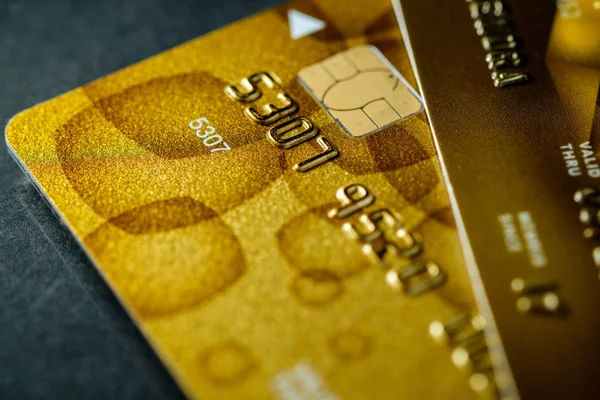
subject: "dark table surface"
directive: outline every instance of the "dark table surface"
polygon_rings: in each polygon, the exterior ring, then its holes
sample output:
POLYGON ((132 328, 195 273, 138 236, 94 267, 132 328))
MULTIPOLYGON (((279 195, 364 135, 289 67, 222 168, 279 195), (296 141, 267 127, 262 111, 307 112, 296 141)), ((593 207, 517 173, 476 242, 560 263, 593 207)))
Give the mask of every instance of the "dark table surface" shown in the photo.
MULTIPOLYGON (((0 399, 60 398, 65 399, 120 399, 183 398, 181 392, 89 261, 11 158, 2 139, 0 143, 0 399)), ((91 1, 69 0, 0 0, 0 121, 4 127, 11 116, 26 108, 250 14, 281 2, 277 0, 230 0, 226 1, 180 0, 103 0, 91 1)))

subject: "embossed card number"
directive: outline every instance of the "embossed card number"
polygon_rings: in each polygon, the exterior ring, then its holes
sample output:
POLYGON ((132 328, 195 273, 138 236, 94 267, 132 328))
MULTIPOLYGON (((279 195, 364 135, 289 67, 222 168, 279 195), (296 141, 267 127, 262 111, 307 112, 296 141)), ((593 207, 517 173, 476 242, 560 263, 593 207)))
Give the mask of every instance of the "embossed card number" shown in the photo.
POLYGON ((346 236, 361 243, 363 253, 369 257, 375 264, 383 268, 386 273, 386 281, 392 288, 403 291, 406 295, 413 296, 419 295, 438 288, 446 282, 447 273, 434 262, 430 260, 419 258, 423 253, 422 240, 414 233, 408 231, 405 227, 401 217, 396 211, 383 208, 378 208, 372 211, 365 210, 375 203, 376 197, 364 186, 357 183, 341 188, 336 192, 336 197, 340 202, 340 207, 332 209, 328 212, 329 218, 343 222, 342 229, 346 236), (349 219, 358 214, 357 218, 349 219))
POLYGON ((322 151, 318 154, 303 161, 293 166, 294 170, 301 173, 306 172, 338 157, 339 152, 328 139, 319 134, 319 130, 307 116, 297 116, 287 120, 283 120, 299 111, 298 104, 287 94, 281 91, 282 87, 280 79, 273 73, 265 72, 258 72, 240 80, 239 85, 242 89, 235 85, 228 85, 224 90, 227 96, 233 100, 246 104, 255 102, 263 96, 263 92, 258 85, 262 84, 270 91, 275 91, 275 97, 279 106, 269 103, 263 106, 261 111, 252 106, 246 106, 244 112, 249 119, 259 125, 270 125, 271 127, 266 136, 269 143, 276 147, 287 149, 295 147, 313 139, 322 151))

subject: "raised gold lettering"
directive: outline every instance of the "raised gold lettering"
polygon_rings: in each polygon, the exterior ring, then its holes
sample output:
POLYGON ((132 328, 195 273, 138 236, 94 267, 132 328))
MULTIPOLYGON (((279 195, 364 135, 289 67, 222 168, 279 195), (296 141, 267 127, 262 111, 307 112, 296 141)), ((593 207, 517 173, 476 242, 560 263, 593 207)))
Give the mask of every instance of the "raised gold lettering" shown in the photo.
POLYGON ((259 82, 263 84, 268 88, 272 90, 276 90, 282 88, 276 75, 265 72, 260 72, 244 78, 240 81, 241 90, 234 85, 230 85, 225 88, 225 93, 234 100, 245 103, 249 103, 257 100, 262 96, 262 92, 258 86, 259 82))
POLYGON ((532 315, 538 314, 542 314, 558 316, 562 315, 566 310, 562 301, 556 292, 558 286, 555 281, 545 282, 528 282, 521 278, 514 278, 511 283, 511 288, 514 293, 519 296, 516 303, 516 307, 519 312, 532 315))
POLYGON ((286 149, 296 146, 312 138, 317 135, 319 131, 308 118, 301 116, 282 123, 270 129, 267 134, 267 138, 270 143, 278 147, 286 149), (296 133, 290 136, 285 136, 290 132, 297 130, 300 128, 296 133))
POLYGON ((319 145, 323 151, 317 155, 299 163, 293 166, 293 170, 300 172, 306 172, 326 162, 335 159, 339 155, 339 151, 331 144, 329 140, 323 137, 317 137, 316 141, 319 145))
POLYGON ((443 284, 447 278, 447 274, 432 261, 422 261, 403 267, 394 267, 387 272, 386 276, 386 280, 391 287, 398 290, 401 290, 408 295, 414 296, 423 294, 436 288, 443 284))
POLYGON ((298 108, 297 104, 285 93, 280 92, 276 96, 280 103, 280 106, 276 106, 270 103, 263 106, 264 113, 259 112, 254 107, 249 107, 245 109, 246 114, 255 122, 262 125, 268 125, 278 121, 279 120, 296 112, 298 108))
POLYGON ((494 85, 499 88, 510 86, 515 84, 524 82, 529 80, 529 76, 527 74, 519 72, 509 73, 505 73, 493 72, 491 75, 494 85))
POLYGON ((375 200, 375 196, 370 193, 363 185, 357 184, 354 184, 338 189, 336 193, 336 197, 343 207, 330 210, 328 214, 329 218, 344 219, 373 204, 375 200))
POLYGON ((522 60, 517 52, 493 52, 486 55, 486 62, 488 62, 488 68, 491 70, 495 70, 509 68, 517 68, 522 64, 522 60))

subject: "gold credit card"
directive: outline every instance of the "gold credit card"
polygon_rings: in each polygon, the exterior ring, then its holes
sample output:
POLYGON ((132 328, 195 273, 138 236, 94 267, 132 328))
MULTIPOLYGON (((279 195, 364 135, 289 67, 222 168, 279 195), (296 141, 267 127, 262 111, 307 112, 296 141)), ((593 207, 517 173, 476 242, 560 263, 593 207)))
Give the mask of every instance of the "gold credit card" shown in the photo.
POLYGON ((494 366, 505 374, 502 390, 507 396, 527 398, 598 398, 600 394, 600 245, 600 163, 598 159, 598 89, 600 78, 600 3, 589 0, 561 0, 553 3, 544 0, 512 1, 441 1, 396 0, 395 5, 416 71, 447 181, 452 187, 452 202, 477 303, 494 337, 487 341, 491 349, 503 344, 504 352, 492 359, 494 366))
MULTIPOLYGON (((475 311, 468 276, 431 135, 395 16, 388 0, 301 0, 257 15, 190 42, 20 113, 7 126, 7 140, 13 153, 69 227, 190 398, 209 399, 388 399, 473 398, 475 390, 485 390, 487 375, 466 376, 454 366, 447 350, 433 343, 427 330, 443 338, 444 326, 430 325, 431 320, 449 321, 455 315, 475 311)), ((461 330, 471 343, 482 336, 482 318, 464 316, 461 330)), ((458 342, 456 336, 446 335, 451 344, 458 342)))

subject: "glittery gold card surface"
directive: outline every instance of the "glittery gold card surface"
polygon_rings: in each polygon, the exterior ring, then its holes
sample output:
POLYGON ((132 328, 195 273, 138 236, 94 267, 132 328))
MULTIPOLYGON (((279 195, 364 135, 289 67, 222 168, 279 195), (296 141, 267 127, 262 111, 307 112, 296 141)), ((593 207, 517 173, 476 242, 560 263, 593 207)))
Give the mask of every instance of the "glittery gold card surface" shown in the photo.
POLYGON ((180 46, 16 115, 7 128, 8 145, 53 205, 190 398, 211 399, 394 399, 471 398, 467 377, 453 366, 448 349, 433 342, 428 333, 429 322, 473 310, 473 301, 452 216, 426 118, 414 90, 415 82, 389 0, 349 1, 297 1, 260 14, 180 46), (367 110, 376 126, 361 130, 353 120, 340 118, 312 95, 320 84, 297 77, 301 71, 352 51, 381 70, 381 77, 360 76, 360 84, 372 86, 368 94, 354 85, 335 100, 364 104, 386 98, 367 110), (403 91, 399 98, 386 92, 385 79, 403 91))
POLYGON ((393 0, 416 73, 447 181, 452 185, 452 202, 479 311, 486 319, 486 333, 497 378, 503 374, 501 391, 504 397, 528 399, 600 398, 600 281, 600 184, 600 140, 596 116, 600 75, 600 2, 593 0, 546 1, 488 0, 447 1, 393 0))

